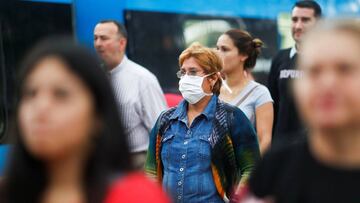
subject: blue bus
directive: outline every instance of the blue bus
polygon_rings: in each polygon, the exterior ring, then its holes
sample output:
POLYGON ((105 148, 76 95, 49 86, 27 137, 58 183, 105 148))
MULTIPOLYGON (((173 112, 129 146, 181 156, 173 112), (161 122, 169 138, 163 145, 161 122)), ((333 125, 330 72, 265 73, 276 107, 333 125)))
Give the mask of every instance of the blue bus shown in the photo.
MULTIPOLYGON (((178 56, 192 41, 199 41, 206 46, 213 47, 219 35, 232 28, 239 28, 248 30, 253 35, 263 40, 266 46, 254 70, 254 75, 257 80, 263 82, 270 65, 271 59, 282 46, 287 34, 282 34, 283 30, 289 30, 289 24, 283 24, 281 19, 289 19, 289 14, 295 0, 197 0, 191 1, 183 0, 33 0, 0 0, 0 118, 0 144, 7 143, 12 139, 7 135, 10 117, 14 113, 16 78, 20 61, 31 46, 42 38, 51 35, 68 34, 73 36, 76 40, 92 49, 93 45, 93 29, 97 22, 104 19, 115 19, 125 24, 129 33, 127 52, 128 57, 147 68, 157 76, 165 93, 177 93, 177 85, 178 81, 175 75, 178 68, 178 56)), ((318 0, 327 16, 346 15, 360 16, 360 0, 318 0)), ((0 153, 7 151, 0 148, 0 153)))

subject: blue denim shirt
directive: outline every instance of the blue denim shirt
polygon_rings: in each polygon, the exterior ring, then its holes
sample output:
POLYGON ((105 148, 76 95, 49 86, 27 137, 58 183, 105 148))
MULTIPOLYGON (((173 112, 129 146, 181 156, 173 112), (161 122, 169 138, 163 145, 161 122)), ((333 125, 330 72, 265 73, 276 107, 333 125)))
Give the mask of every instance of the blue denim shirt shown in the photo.
POLYGON ((213 179, 211 168, 211 147, 209 141, 210 133, 213 127, 213 120, 215 115, 217 96, 212 96, 210 101, 202 113, 193 120, 191 126, 187 126, 188 121, 187 112, 188 103, 184 101, 181 102, 170 119, 171 124, 161 140, 163 145, 161 153, 164 168, 163 185, 164 189, 169 193, 175 202, 214 202, 212 203, 224 202, 217 192, 213 179))

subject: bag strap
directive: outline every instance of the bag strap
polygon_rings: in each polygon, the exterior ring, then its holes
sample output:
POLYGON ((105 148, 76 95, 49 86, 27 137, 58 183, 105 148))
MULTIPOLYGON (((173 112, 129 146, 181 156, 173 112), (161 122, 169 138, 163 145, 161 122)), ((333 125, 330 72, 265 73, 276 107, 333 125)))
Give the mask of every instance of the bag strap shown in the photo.
POLYGON ((248 97, 253 91, 254 90, 260 85, 257 85, 255 86, 251 89, 249 90, 251 91, 248 91, 235 105, 236 106, 238 106, 245 101, 248 97))

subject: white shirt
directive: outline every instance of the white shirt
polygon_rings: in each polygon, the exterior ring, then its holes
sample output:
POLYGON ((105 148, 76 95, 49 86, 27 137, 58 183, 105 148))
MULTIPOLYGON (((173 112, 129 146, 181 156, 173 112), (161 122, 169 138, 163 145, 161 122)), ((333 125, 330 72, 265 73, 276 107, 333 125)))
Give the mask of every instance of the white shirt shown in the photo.
POLYGON ((263 85, 254 81, 250 81, 246 86, 239 94, 236 98, 229 102, 231 104, 236 106, 242 110, 249 120, 250 120, 256 130, 256 108, 257 108, 262 105, 269 102, 273 102, 269 90, 263 85), (240 104, 238 103, 242 100, 243 100, 240 104), (244 100, 242 99, 245 98, 244 100))
POLYGON ((113 86, 116 99, 120 110, 120 114, 127 134, 131 152, 139 152, 147 150, 149 142, 149 134, 156 120, 162 111, 166 109, 167 107, 164 95, 157 79, 149 70, 135 63, 124 56, 124 57, 120 64, 109 72, 110 74, 110 79, 113 86))
POLYGON ((293 47, 292 47, 290 51, 289 56, 291 59, 297 52, 297 50, 295 46, 293 47))

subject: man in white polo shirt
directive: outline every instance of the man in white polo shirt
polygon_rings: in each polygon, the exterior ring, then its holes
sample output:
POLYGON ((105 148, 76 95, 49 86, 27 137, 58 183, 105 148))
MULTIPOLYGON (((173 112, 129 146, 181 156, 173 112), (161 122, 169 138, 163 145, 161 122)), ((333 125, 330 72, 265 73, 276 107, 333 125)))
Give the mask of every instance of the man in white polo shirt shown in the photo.
POLYGON ((149 133, 161 111, 166 109, 166 102, 162 90, 156 77, 150 71, 128 59, 125 53, 127 41, 127 33, 125 27, 121 24, 114 20, 106 20, 98 23, 94 30, 94 46, 98 54, 102 59, 108 70, 116 98, 118 103, 123 124, 127 132, 130 148, 133 156, 133 160, 136 168, 140 169, 144 166, 149 140, 149 133))

